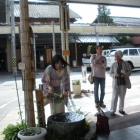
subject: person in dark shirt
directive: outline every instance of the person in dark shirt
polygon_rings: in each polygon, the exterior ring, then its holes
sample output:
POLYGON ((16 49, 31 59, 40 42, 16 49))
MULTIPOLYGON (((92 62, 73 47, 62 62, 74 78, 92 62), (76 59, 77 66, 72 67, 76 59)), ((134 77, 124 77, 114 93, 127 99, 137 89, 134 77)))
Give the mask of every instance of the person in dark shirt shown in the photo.
POLYGON ((112 94, 111 109, 111 115, 114 116, 115 116, 115 114, 117 106, 118 96, 120 100, 119 103, 119 113, 124 114, 125 114, 124 107, 124 101, 127 88, 131 88, 131 84, 129 78, 129 77, 131 74, 131 70, 129 65, 128 62, 127 62, 122 59, 123 55, 122 51, 118 50, 115 54, 115 58, 116 62, 113 63, 110 69, 110 75, 113 79, 112 86, 113 90, 112 94))

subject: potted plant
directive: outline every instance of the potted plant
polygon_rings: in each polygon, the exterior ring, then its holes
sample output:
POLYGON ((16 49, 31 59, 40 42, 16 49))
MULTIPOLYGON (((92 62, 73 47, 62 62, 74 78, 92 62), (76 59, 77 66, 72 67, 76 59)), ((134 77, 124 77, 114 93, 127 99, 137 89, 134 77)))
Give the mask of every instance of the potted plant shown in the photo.
MULTIPOLYGON (((45 139, 47 132, 45 128, 41 127, 38 125, 35 126, 37 127, 31 127, 27 128, 26 119, 27 121, 26 115, 27 117, 26 112, 25 110, 25 123, 23 124, 22 122, 22 125, 23 129, 19 129, 21 130, 17 133, 19 134, 17 135, 20 140, 45 140, 45 139)), ((22 121, 22 113, 19 113, 19 114, 21 118, 22 121)))
POLYGON ((73 89, 73 93, 76 95, 80 95, 81 93, 81 85, 80 80, 73 80, 72 83, 73 89))
POLYGON ((45 137, 47 133, 45 128, 39 127, 32 127, 30 128, 26 128, 20 131, 19 130, 18 137, 22 140, 45 140, 45 137))
MULTIPOLYGON (((45 128, 43 128, 38 125, 35 127, 31 127, 27 128, 26 119, 27 121, 26 117, 27 115, 26 114, 26 110, 25 112, 25 123, 23 124, 22 122, 23 129, 20 129, 19 133, 18 131, 18 138, 20 138, 22 140, 45 140, 45 139, 47 132, 45 128)), ((21 118, 22 121, 22 113, 19 113, 19 114, 21 118)))
POLYGON ((20 122, 22 123, 18 123, 17 121, 16 125, 10 124, 6 127, 2 133, 4 136, 4 140, 19 140, 19 137, 22 140, 45 140, 45 136, 47 132, 46 133, 46 129, 39 127, 26 128, 26 124, 25 121, 20 122))
MULTIPOLYGON (((47 132, 45 128, 41 127, 38 125, 35 126, 37 127, 31 127, 27 128, 26 119, 26 117, 25 118, 25 123, 23 125, 23 129, 21 129, 18 133, 18 138, 20 138, 22 140, 45 140, 45 139, 47 132)), ((21 116, 21 113, 20 114, 21 116)), ((25 115, 26 116, 26 113, 25 115)))

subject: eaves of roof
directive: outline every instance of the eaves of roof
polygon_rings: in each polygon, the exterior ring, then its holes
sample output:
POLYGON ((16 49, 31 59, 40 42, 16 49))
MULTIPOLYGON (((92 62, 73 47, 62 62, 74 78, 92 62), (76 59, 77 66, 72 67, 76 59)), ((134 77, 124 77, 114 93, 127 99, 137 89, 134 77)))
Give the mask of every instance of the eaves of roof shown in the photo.
POLYGON ((119 43, 118 40, 117 41, 114 37, 108 36, 102 36, 96 37, 98 36, 77 36, 77 42, 80 43, 97 43, 95 42, 104 43, 119 43))
MULTIPOLYGON (((59 5, 50 4, 44 3, 46 4, 31 3, 29 3, 29 18, 57 18, 61 17, 59 15, 59 5)), ((14 5, 14 14, 16 18, 19 18, 20 16, 20 7, 19 3, 16 2, 14 5)), ((81 18, 79 19, 83 18, 76 13, 70 9, 69 10, 70 18, 81 18)))
MULTIPOLYGON (((99 36, 98 38, 95 36, 87 35, 83 36, 84 35, 80 36, 76 36, 76 42, 79 43, 97 43, 95 42, 99 41, 99 43, 119 43, 118 40, 117 41, 114 37, 108 36, 99 36)), ((46 36, 48 37, 37 37, 36 40, 36 44, 53 44, 53 40, 51 36, 46 36)), ((56 36, 55 39, 55 43, 57 44, 61 44, 61 36, 56 36)), ((69 43, 75 43, 75 39, 74 36, 69 36, 69 43)), ((20 44, 18 39, 16 42, 16 44, 20 44)))

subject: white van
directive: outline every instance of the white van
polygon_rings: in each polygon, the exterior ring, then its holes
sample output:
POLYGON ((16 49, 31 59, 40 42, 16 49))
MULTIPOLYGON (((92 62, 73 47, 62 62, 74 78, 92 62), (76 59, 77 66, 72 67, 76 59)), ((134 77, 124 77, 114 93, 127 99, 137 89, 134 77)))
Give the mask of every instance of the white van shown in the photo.
POLYGON ((114 49, 110 50, 110 53, 106 55, 107 63, 107 67, 110 68, 112 64, 115 60, 114 59, 115 52, 118 50, 121 50, 123 53, 123 60, 128 61, 128 62, 131 67, 131 69, 138 67, 140 67, 140 48, 117 48, 119 49, 114 49))
POLYGON ((105 56, 109 53, 110 53, 110 52, 109 48, 108 50, 102 50, 102 55, 105 56))
MULTIPOLYGON (((82 58, 82 62, 83 66, 90 67, 91 67, 90 60, 90 58, 82 58)), ((109 48, 108 50, 102 50, 102 55, 105 56, 110 52, 109 48)))

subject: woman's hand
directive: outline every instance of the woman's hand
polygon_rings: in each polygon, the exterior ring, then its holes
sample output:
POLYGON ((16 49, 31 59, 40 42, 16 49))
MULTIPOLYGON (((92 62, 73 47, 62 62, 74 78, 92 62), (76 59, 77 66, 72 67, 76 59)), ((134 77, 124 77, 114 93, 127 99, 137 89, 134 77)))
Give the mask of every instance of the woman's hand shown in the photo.
POLYGON ((64 90, 63 90, 61 95, 60 96, 61 99, 63 99, 67 96, 68 96, 67 92, 64 90))
POLYGON ((121 76, 118 74, 116 74, 115 77, 119 78, 121 76))
POLYGON ((54 93, 54 91, 52 87, 50 86, 48 86, 48 92, 50 93, 54 93))
POLYGON ((68 92, 64 90, 63 91, 62 93, 64 97, 68 96, 68 92))

